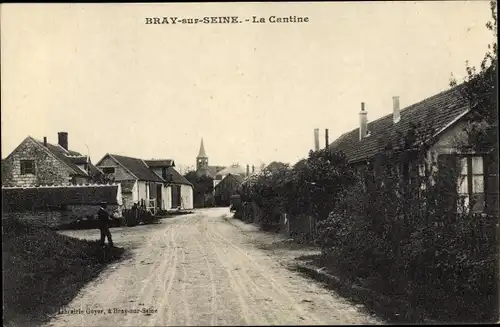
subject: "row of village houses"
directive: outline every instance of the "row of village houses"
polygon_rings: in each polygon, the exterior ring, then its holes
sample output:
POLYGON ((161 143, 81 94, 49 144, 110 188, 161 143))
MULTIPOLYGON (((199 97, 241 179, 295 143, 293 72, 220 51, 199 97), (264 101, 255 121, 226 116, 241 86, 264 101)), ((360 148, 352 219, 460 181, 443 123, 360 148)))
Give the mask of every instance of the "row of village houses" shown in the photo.
MULTIPOLYGON (((487 207, 498 210, 498 161, 493 158, 490 150, 485 151, 472 148, 464 154, 457 144, 467 142, 467 135, 463 132, 470 119, 471 109, 459 91, 463 85, 459 85, 418 102, 403 109, 399 105, 399 97, 394 97, 392 113, 371 122, 367 118, 368 111, 363 102, 359 114, 359 127, 342 135, 332 143, 328 142, 328 137, 326 133, 326 146, 337 151, 342 151, 353 166, 360 167, 377 165, 378 154, 382 153, 389 143, 396 149, 401 142, 409 142, 402 137, 416 128, 429 134, 425 135, 427 150, 423 156, 439 162, 452 158, 462 162, 459 184, 459 193, 468 199, 474 199, 475 210, 481 211, 487 207)), ((111 177, 120 184, 124 208, 128 208, 134 203, 153 201, 156 208, 168 210, 172 208, 193 209, 193 186, 175 170, 174 160, 145 160, 117 155, 107 154, 94 166, 89 158, 68 148, 68 134, 61 131, 57 145, 27 137, 2 163, 2 184, 10 186, 71 183, 79 184, 111 177)), ((250 174, 248 165, 246 173, 233 167, 218 180, 226 180, 215 186, 216 195, 227 193, 225 201, 250 174)), ((208 160, 202 142, 197 160, 202 163, 196 168, 208 168, 208 160)), ((421 140, 413 140, 411 144, 405 144, 416 153, 421 153, 421 140)), ((413 159, 405 161, 401 168, 409 173, 419 170, 413 167, 413 159)), ((315 130, 315 149, 319 148, 318 130, 315 130)))
MULTIPOLYGON (((396 165, 409 184, 418 174, 421 178, 425 173, 419 163, 421 158, 428 164, 436 164, 431 168, 435 173, 449 165, 459 164, 460 170, 457 182, 457 187, 460 197, 470 204, 472 211, 477 212, 491 211, 498 212, 499 206, 499 198, 498 153, 494 153, 492 149, 481 149, 471 143, 466 132, 473 113, 462 92, 464 83, 429 97, 405 108, 400 108, 400 98, 394 95, 392 112, 369 123, 367 106, 362 102, 359 114, 359 127, 343 134, 331 143, 328 139, 328 129, 325 130, 325 146, 335 151, 344 153, 350 165, 359 170, 371 169, 378 170, 383 162, 383 153, 387 150, 387 146, 399 153, 399 158, 394 158, 391 164, 396 165), (416 137, 419 133, 422 137, 411 138, 412 133, 416 137)), ((319 129, 314 129, 314 149, 319 151, 319 129)), ((297 165, 306 160, 302 159, 297 165)))
POLYGON ((101 194, 100 200, 108 200, 125 209, 131 208, 135 204, 145 207, 153 211, 176 209, 193 209, 193 185, 175 169, 175 160, 148 160, 112 154, 107 154, 94 165, 89 157, 70 149, 68 145, 68 132, 58 132, 58 144, 50 144, 45 136, 42 141, 29 136, 24 139, 2 162, 2 188, 14 192, 17 188, 27 194, 27 189, 45 187, 50 186, 53 195, 57 186, 63 190, 66 199, 71 195, 77 185, 87 185, 78 189, 76 202, 99 201, 95 194, 101 194), (116 194, 110 198, 102 184, 113 184, 116 194))

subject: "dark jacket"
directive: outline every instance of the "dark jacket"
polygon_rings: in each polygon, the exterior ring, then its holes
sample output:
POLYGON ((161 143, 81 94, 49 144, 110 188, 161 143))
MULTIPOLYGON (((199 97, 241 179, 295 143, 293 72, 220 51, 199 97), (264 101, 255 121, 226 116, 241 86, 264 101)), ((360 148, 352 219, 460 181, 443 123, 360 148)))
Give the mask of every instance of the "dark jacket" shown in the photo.
POLYGON ((97 216, 98 214, 98 220, 100 223, 104 223, 106 224, 110 222, 110 216, 108 212, 105 209, 101 208, 100 207, 97 216))

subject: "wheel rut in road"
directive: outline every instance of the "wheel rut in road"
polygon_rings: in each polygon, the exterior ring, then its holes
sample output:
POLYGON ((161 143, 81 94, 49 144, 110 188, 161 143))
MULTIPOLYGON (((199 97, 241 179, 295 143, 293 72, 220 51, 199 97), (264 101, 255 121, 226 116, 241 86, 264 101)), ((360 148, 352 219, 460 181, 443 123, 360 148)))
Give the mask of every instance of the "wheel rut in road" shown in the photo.
POLYGON ((132 259, 119 264, 113 269, 109 269, 98 279, 87 285, 67 308, 102 308, 106 313, 109 308, 140 309, 134 313, 108 313, 100 315, 58 315, 47 325, 54 326, 152 326, 213 325, 346 324, 379 324, 380 322, 357 308, 339 296, 322 288, 319 284, 281 266, 277 257, 259 248, 243 235, 239 229, 223 219, 228 210, 219 208, 198 211, 194 214, 167 219, 160 224, 146 228, 131 228, 123 230, 115 240, 117 244, 135 244, 132 259), (149 312, 142 311, 149 308, 153 310, 149 312))

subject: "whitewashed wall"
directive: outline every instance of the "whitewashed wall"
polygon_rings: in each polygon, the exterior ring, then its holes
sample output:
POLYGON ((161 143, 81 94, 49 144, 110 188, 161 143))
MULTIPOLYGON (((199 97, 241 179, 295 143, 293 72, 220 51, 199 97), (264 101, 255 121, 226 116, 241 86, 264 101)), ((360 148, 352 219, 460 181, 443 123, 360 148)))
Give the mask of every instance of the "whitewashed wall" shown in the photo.
POLYGON ((181 208, 184 209, 193 209, 193 188, 189 185, 181 185, 181 208))
POLYGON ((137 203, 139 198, 138 183, 136 180, 135 182, 132 189, 132 199, 133 203, 137 203))
POLYGON ((437 154, 446 154, 455 153, 457 150, 457 146, 458 142, 463 142, 467 140, 466 135, 463 130, 467 123, 462 121, 452 128, 448 130, 441 135, 438 140, 432 147, 429 151, 434 152, 437 154))
POLYGON ((169 210, 171 207, 171 191, 170 187, 167 187, 163 186, 162 189, 162 207, 167 210, 169 210))
POLYGON ((137 198, 138 202, 142 200, 143 199, 146 201, 148 198, 148 190, 146 184, 146 182, 142 181, 137 181, 137 198))

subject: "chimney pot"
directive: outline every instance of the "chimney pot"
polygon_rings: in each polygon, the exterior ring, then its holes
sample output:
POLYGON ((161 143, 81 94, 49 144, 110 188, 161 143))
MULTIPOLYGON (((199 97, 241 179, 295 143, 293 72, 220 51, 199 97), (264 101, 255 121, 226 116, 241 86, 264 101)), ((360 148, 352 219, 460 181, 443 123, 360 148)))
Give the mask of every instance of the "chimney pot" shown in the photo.
POLYGON ((45 137, 44 136, 43 141, 44 146, 47 146, 47 137, 45 137))
POLYGON ((360 123, 359 134, 359 139, 362 140, 367 134, 367 113, 365 109, 365 103, 363 102, 361 102, 361 110, 359 114, 360 123))
POLYGON ((325 148, 328 148, 329 144, 329 130, 327 129, 325 129, 325 148))
POLYGON ((400 111, 399 96, 393 96, 393 119, 394 123, 396 123, 400 121, 400 111))
POLYGON ((66 132, 59 132, 58 135, 58 144, 66 150, 68 150, 68 133, 66 132))
POLYGON ((318 151, 319 149, 319 130, 320 129, 316 128, 314 130, 314 147, 315 151, 318 151))
POLYGON ((246 168, 246 176, 249 176, 250 172, 249 174, 250 170, 250 167, 247 163, 246 168))
POLYGON ((252 165, 252 173, 256 172, 255 171, 255 167, 256 166, 252 165))

